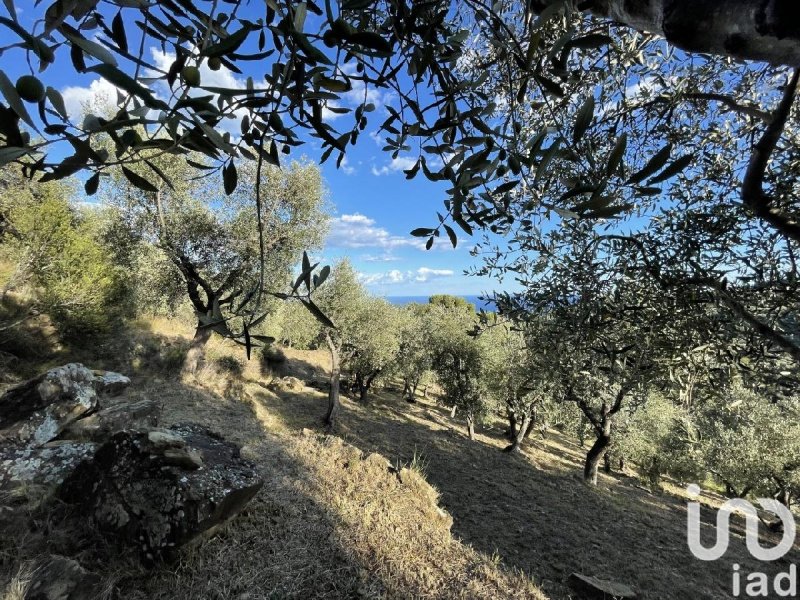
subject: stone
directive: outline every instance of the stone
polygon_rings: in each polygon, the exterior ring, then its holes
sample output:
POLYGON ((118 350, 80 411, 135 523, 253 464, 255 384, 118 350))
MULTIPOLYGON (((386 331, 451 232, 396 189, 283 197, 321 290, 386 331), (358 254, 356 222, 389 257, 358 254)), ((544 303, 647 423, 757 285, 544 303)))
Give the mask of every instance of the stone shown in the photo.
POLYGON ((102 590, 102 581, 99 576, 88 571, 74 560, 60 556, 52 555, 40 561, 33 571, 32 577, 25 595, 26 600, 92 600, 101 596, 102 590))
POLYGON ((146 563, 174 557, 178 548, 201 537, 210 535, 241 511, 264 484, 252 463, 242 458, 238 447, 199 425, 176 425, 166 430, 120 431, 98 449, 92 460, 83 462, 64 482, 60 491, 61 499, 80 505, 81 511, 91 516, 100 529, 124 543, 137 545, 146 563))
POLYGON ((111 396, 116 396, 122 393, 130 385, 131 381, 128 377, 116 372, 97 370, 93 370, 95 390, 100 394, 111 396))
POLYGON ((137 428, 141 426, 154 426, 160 406, 157 402, 149 399, 145 399, 133 402, 119 402, 103 408, 92 414, 83 417, 65 427, 60 436, 63 439, 82 441, 93 441, 102 442, 109 438, 112 433, 125 428, 137 428))
POLYGON ((578 595, 575 597, 584 600, 627 600, 636 598, 636 594, 629 586, 616 582, 599 579, 595 577, 583 575, 578 573, 572 573, 568 579, 568 584, 578 595))
POLYGON ((0 441, 13 442, 30 445, 40 446, 58 437, 62 430, 81 417, 97 409, 98 401, 94 383, 95 376, 92 371, 77 363, 72 363, 51 370, 38 377, 7 390, 0 398, 0 441))
POLYGON ((52 488, 62 483, 67 476, 82 462, 93 456, 98 444, 81 442, 58 441, 49 443, 45 446, 29 448, 21 447, 0 447, 0 490, 10 490, 31 485, 52 488))

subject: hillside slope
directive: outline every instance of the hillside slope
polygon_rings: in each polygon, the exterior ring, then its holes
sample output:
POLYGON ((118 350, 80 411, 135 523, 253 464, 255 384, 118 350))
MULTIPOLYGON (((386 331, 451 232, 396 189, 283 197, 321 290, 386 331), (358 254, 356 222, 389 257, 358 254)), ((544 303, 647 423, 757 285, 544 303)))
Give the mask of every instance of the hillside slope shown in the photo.
MULTIPOLYGON (((193 421, 212 428, 242 447, 242 454, 255 462, 266 484, 246 510, 218 536, 183 553, 178 563, 147 570, 130 554, 122 554, 86 527, 69 529, 67 506, 27 506, 22 498, 0 499, 0 525, 6 535, 0 541, 0 585, 12 580, 5 600, 18 600, 32 559, 45 552, 72 556, 107 580, 108 598, 152 599, 383 598, 570 598, 567 579, 573 571, 627 584, 646 600, 665 598, 730 598, 731 565, 740 563, 742 571, 776 572, 799 560, 797 550, 773 564, 756 563, 747 553, 739 528, 725 557, 715 563, 699 563, 686 549, 686 501, 677 495, 647 492, 628 475, 603 476, 599 488, 590 490, 580 479, 581 448, 553 431, 544 439, 536 438, 520 456, 500 453, 506 443, 499 423, 479 428, 476 441, 467 440, 461 423, 428 399, 409 405, 390 389, 382 390, 366 405, 346 399, 335 432, 322 428, 326 395, 314 389, 270 386, 271 375, 255 360, 241 368, 224 345, 210 349, 216 358, 197 378, 181 380, 170 369, 181 331, 155 342, 141 339, 126 342, 133 353, 108 353, 98 366, 130 372, 135 376, 128 395, 156 399, 162 404, 161 424, 193 421), (34 526, 19 517, 26 512, 34 526)), ((326 353, 290 351, 282 373, 316 381, 325 376, 326 353)), ((709 509, 703 517, 712 523, 714 515, 709 509)), ((91 354, 74 356, 88 362, 91 354)))

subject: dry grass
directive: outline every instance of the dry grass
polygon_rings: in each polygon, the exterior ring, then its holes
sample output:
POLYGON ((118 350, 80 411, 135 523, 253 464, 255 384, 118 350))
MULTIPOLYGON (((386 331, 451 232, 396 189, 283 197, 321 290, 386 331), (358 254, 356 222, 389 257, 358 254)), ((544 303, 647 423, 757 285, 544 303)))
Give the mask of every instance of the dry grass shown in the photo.
POLYGON ((2 600, 25 600, 33 575, 33 573, 28 565, 21 565, 8 584, 7 584, 3 593, 2 600))
MULTIPOLYGON (((255 462, 266 485, 244 512, 217 537, 184 552, 177 563, 149 571, 139 566, 134 556, 119 552, 80 527, 72 530, 65 506, 29 507, 21 512, 38 527, 13 526, 8 518, 0 522, 8 536, 0 541, 0 583, 13 580, 22 564, 47 551, 75 556, 89 569, 103 575, 115 589, 115 597, 136 600, 319 598, 569 598, 566 577, 575 571, 632 585, 643 599, 729 598, 731 563, 741 563, 743 572, 786 570, 789 562, 799 562, 796 550, 777 564, 755 563, 747 554, 741 535, 734 535, 731 550, 721 562, 699 563, 686 548, 685 500, 676 494, 647 492, 630 476, 602 476, 598 489, 586 488, 579 475, 583 451, 570 439, 553 433, 529 446, 519 457, 499 452, 507 443, 498 424, 479 429, 476 441, 467 440, 461 423, 425 400, 410 406, 393 393, 379 392, 368 407, 343 398, 343 412, 333 438, 321 426, 327 398, 314 390, 274 393, 266 387, 270 376, 255 358, 238 374, 210 366, 197 376, 183 380, 143 365, 130 394, 162 401, 162 423, 193 421, 208 425, 243 447, 243 454, 255 462)), ((324 378, 327 353, 287 351, 290 360, 281 373, 324 378)), ((139 331, 176 344, 192 333, 167 322, 139 331)), ((210 356, 226 357, 238 350, 216 341, 210 356)), ((19 510, 18 500, 6 509, 19 510)))
MULTIPOLYGON (((766 564, 755 561, 745 549, 742 523, 735 522, 730 551, 715 563, 702 563, 691 556, 686 543, 686 497, 677 485, 670 488, 673 493, 646 491, 637 479, 625 475, 601 476, 599 488, 591 489, 582 482, 581 471, 585 451, 573 440, 551 431, 544 440, 537 436, 520 457, 499 452, 507 443, 500 422, 479 429, 475 442, 467 440, 462 421, 450 419, 448 411, 420 399, 413 406, 401 401, 397 394, 379 392, 368 407, 346 399, 336 434, 367 452, 379 452, 393 463, 409 464, 421 453, 425 459, 426 479, 440 492, 441 504, 454 517, 453 534, 486 556, 499 555, 502 566, 527 572, 550 598, 568 598, 566 579, 572 571, 629 584, 645 599, 678 598, 730 598, 732 564, 740 564, 743 572, 760 571, 775 574, 800 560, 797 549, 778 562, 766 564)), ((319 428, 319 416, 324 412, 325 396, 309 390, 301 394, 284 393, 279 399, 267 399, 263 411, 271 416, 272 426, 290 429, 319 428)), ((715 516, 710 509, 703 512, 705 543, 711 543, 715 516)), ((326 360, 323 353, 301 353, 296 357, 310 363, 326 360)), ((722 499, 712 494, 703 498, 709 507, 717 506, 722 499)))

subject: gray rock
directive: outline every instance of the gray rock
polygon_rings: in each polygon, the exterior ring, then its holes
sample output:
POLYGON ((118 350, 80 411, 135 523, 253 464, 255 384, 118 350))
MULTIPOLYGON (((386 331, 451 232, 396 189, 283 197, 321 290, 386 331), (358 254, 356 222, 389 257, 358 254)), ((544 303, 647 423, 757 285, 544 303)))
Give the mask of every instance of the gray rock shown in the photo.
POLYGON ((627 600, 636 598, 636 594, 629 586, 611 581, 603 580, 590 576, 583 575, 578 573, 572 573, 568 579, 568 584, 577 594, 576 598, 583 600, 627 600))
POLYGON ((77 442, 52 442, 43 447, 24 448, 16 447, 0 447, 0 490, 10 490, 25 486, 33 485, 51 488, 58 485, 83 461, 94 455, 98 445, 93 443, 77 442))
POLYGON ((157 402, 149 399, 145 399, 133 402, 119 402, 103 408, 92 414, 83 417, 66 426, 59 436, 63 439, 101 442, 107 440, 111 434, 121 429, 155 425, 160 406, 157 402))
POLYGON ((118 432, 99 449, 92 460, 81 464, 67 479, 61 487, 61 497, 66 501, 80 504, 102 530, 125 542, 138 545, 146 562, 173 557, 176 549, 202 536, 210 535, 241 511, 263 485, 251 462, 240 457, 239 448, 199 425, 181 425, 164 430, 118 432))
POLYGON ((94 377, 94 387, 98 393, 113 396, 119 395, 130 385, 131 381, 128 377, 119 373, 108 371, 97 370, 93 371, 94 377))
POLYGON ((26 600, 92 600, 101 596, 101 578, 95 574, 89 572, 74 560, 64 557, 52 555, 39 562, 33 572, 33 576, 25 596, 26 600))
POLYGON ((58 437, 62 430, 73 422, 97 408, 97 395, 94 385, 95 374, 79 363, 72 363, 51 370, 36 378, 7 390, 0 398, 0 441, 12 442, 40 446, 58 437))

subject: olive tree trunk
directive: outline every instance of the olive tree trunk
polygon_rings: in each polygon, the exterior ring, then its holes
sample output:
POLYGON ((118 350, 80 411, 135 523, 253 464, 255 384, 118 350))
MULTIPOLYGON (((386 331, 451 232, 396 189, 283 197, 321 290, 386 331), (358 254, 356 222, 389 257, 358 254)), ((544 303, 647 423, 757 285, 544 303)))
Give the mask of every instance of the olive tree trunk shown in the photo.
POLYGON ((588 452, 584 467, 584 481, 589 484, 596 485, 598 481, 598 472, 600 462, 611 442, 610 428, 607 433, 605 431, 599 435, 588 452))
POLYGON ((507 416, 509 424, 509 428, 506 434, 511 441, 515 440, 517 435, 518 429, 517 424, 518 426, 516 415, 512 409, 507 407, 507 416))
POLYGON ((182 370, 183 374, 194 374, 205 364, 205 348, 214 331, 209 327, 198 324, 183 363, 182 370))
POLYGON ((520 453, 522 445, 525 438, 528 434, 533 424, 533 417, 529 414, 525 414, 522 421, 516 430, 511 444, 503 450, 506 452, 513 453, 520 453))
POLYGON ((474 426, 474 420, 473 415, 469 414, 466 419, 467 427, 467 432, 469 440, 474 440, 475 431, 474 426))
POLYGON ((331 366, 329 383, 328 402, 328 409, 324 420, 327 426, 333 426, 340 408, 339 392, 340 394, 340 361, 339 350, 335 343, 330 336, 330 332, 326 332, 325 338, 329 349, 331 360, 331 366))

